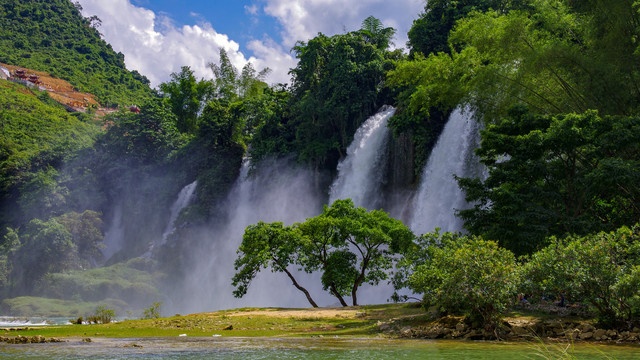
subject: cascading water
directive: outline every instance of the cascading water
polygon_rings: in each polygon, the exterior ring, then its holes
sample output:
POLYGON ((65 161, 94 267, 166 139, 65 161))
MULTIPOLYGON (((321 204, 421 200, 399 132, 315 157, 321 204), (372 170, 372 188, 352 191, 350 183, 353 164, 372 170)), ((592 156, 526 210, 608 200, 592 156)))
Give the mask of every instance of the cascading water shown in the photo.
POLYGON ((170 209, 170 216, 162 235, 159 240, 152 243, 148 251, 142 256, 148 258, 149 258, 154 248, 164 245, 167 241, 168 237, 176 230, 175 222, 178 216, 183 209, 190 204, 194 196, 197 185, 197 181, 194 181, 181 189, 176 200, 172 205, 170 209))
POLYGON ((383 182, 386 168, 386 147, 389 141, 390 131, 387 125, 388 119, 392 117, 395 112, 395 108, 386 105, 377 113, 365 121, 356 132, 353 140, 347 150, 347 156, 337 167, 338 175, 331 187, 329 200, 330 204, 337 199, 351 198, 356 206, 360 206, 370 209, 379 209, 383 204, 381 187, 383 182))
MULTIPOLYGON (((181 299, 174 300, 176 309, 189 312, 250 306, 308 307, 309 305, 303 293, 295 289, 284 273, 272 273, 266 268, 253 280, 247 294, 241 299, 233 298, 231 280, 234 274, 234 262, 237 256, 236 251, 241 243, 245 228, 260 221, 269 222, 282 221, 286 226, 320 214, 323 195, 314 188, 314 175, 312 171, 294 166, 288 161, 280 160, 262 162, 250 176, 248 161, 245 161, 240 175, 223 206, 227 214, 225 220, 204 231, 202 237, 209 240, 208 245, 193 250, 191 265, 185 272, 187 276, 182 283, 178 294, 188 294, 181 299)), ((331 305, 336 301, 320 288, 320 280, 314 275, 298 272, 296 276, 297 280, 310 291, 317 303, 324 305, 331 305)))
POLYGON ((454 176, 465 177, 473 177, 482 174, 482 168, 473 152, 479 146, 479 132, 481 125, 474 119, 471 111, 458 108, 451 115, 432 151, 422 175, 419 190, 413 204, 413 214, 410 226, 414 233, 421 234, 433 231, 437 227, 444 231, 462 231, 462 220, 455 215, 456 210, 468 208, 463 191, 459 188, 454 176))
POLYGON ((124 244, 124 225, 122 222, 122 204, 116 205, 108 228, 105 232, 103 243, 104 247, 102 251, 105 260, 107 260, 117 252, 121 250, 124 244))

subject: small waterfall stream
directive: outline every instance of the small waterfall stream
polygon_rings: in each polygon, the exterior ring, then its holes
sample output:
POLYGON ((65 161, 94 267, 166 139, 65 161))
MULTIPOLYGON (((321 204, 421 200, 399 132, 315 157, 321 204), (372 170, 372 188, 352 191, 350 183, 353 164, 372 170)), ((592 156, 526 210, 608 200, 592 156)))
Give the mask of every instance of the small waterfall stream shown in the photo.
POLYGON ((151 243, 149 249, 142 257, 146 258, 150 258, 154 250, 155 249, 163 245, 167 242, 168 238, 176 229, 176 225, 175 223, 181 211, 190 204, 194 196, 197 185, 197 180, 183 187, 178 194, 176 201, 172 205, 170 209, 170 216, 162 235, 158 240, 151 243))
POLYGON ((387 126, 388 119, 392 117, 395 112, 395 108, 386 105, 377 113, 365 121, 356 132, 353 140, 347 150, 347 157, 337 165, 338 175, 331 187, 329 200, 330 204, 337 199, 351 198, 356 206, 360 206, 370 209, 378 209, 382 207, 383 200, 381 188, 384 178, 386 167, 386 149, 390 136, 390 130, 387 126))
POLYGON ((180 191, 176 200, 173 204, 170 209, 170 217, 166 227, 162 235, 160 243, 155 244, 155 246, 160 246, 166 243, 168 236, 172 234, 176 229, 175 222, 182 209, 183 209, 190 204, 194 196, 197 185, 197 180, 185 186, 181 191, 180 191))
POLYGON ((481 126, 473 117, 473 113, 469 110, 457 108, 451 115, 431 153, 423 172, 418 192, 414 199, 412 220, 409 227, 417 234, 432 232, 437 227, 444 231, 461 231, 463 223, 455 214, 456 210, 470 207, 465 200, 464 192, 459 188, 454 176, 466 177, 477 176, 483 172, 474 151, 479 145, 479 130, 481 126))

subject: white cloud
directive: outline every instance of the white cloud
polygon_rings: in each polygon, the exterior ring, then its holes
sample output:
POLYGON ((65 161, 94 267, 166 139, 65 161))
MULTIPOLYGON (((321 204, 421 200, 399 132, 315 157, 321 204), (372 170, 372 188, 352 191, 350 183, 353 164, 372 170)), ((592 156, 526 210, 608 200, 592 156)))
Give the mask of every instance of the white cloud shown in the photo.
POLYGON ((256 56, 248 58, 241 52, 239 44, 224 34, 218 33, 211 24, 193 13, 199 20, 197 25, 177 26, 167 14, 158 14, 143 7, 135 6, 131 2, 144 6, 148 0, 78 0, 83 7, 83 16, 96 15, 102 19, 100 30, 115 50, 125 54, 125 59, 128 69, 137 70, 149 78, 153 87, 168 80, 171 73, 180 71, 180 66, 189 65, 198 77, 212 78, 213 74, 206 65, 211 62, 219 63, 219 49, 224 48, 235 66, 240 70, 249 60, 259 70, 266 66, 273 70, 266 81, 273 83, 289 81, 288 70, 296 65, 297 61, 288 51, 299 40, 305 41, 313 37, 319 32, 330 35, 358 29, 365 18, 372 15, 380 19, 385 26, 392 26, 398 30, 394 40, 396 47, 404 47, 412 22, 424 8, 424 0, 259 0, 260 7, 255 3, 244 6, 246 13, 250 15, 254 23, 262 16, 272 16, 280 23, 282 42, 278 43, 272 39, 275 34, 265 34, 263 40, 250 40, 246 46, 256 56))
POLYGON ((299 40, 305 41, 313 37, 319 32, 331 35, 359 29, 363 20, 367 17, 372 15, 381 20, 385 26, 396 27, 397 33, 394 41, 397 48, 405 47, 407 40, 407 34, 413 21, 424 8, 425 0, 397 0, 393 1, 383 0, 263 0, 266 4, 263 12, 278 19, 283 27, 281 35, 283 39, 283 46, 290 48, 299 40))
POLYGON ((255 4, 250 5, 252 6, 246 5, 244 7, 245 11, 250 14, 253 15, 257 15, 258 11, 258 6, 255 4))
POLYGON ((176 27, 168 17, 156 15, 153 11, 132 5, 129 0, 79 0, 83 8, 83 16, 96 15, 102 19, 102 25, 99 29, 115 50, 123 53, 128 68, 137 70, 149 78, 153 87, 169 79, 170 73, 179 71, 181 67, 188 64, 197 76, 209 78, 213 76, 207 65, 209 62, 219 63, 219 49, 224 48, 227 52, 232 63, 240 70, 249 60, 239 50, 239 44, 229 39, 227 35, 217 33, 209 23, 190 26, 176 27))
POLYGON ((258 40, 253 40, 248 44, 248 48, 253 51, 254 55, 258 58, 253 61, 255 69, 262 69, 266 67, 271 68, 267 81, 273 84, 276 83, 288 83, 290 79, 288 73, 289 69, 295 67, 297 63, 297 59, 293 58, 291 54, 283 50, 283 48, 272 40, 268 38, 262 41, 258 40))

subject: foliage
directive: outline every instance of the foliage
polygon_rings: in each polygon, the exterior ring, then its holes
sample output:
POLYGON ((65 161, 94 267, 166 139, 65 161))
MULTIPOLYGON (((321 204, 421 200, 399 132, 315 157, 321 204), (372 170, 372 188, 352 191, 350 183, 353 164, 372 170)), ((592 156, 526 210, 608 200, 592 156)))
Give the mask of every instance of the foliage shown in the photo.
POLYGON ((215 97, 225 99, 229 101, 235 101, 241 98, 251 98, 259 96, 268 85, 263 81, 270 71, 270 68, 265 68, 258 73, 250 62, 245 65, 240 73, 233 65, 224 49, 220 49, 220 64, 209 63, 209 66, 214 74, 215 97))
POLYGON ((466 227, 472 232, 498 241, 504 246, 519 254, 531 252, 542 245, 547 235, 586 234, 604 230, 611 231, 621 226, 634 224, 640 216, 640 191, 636 185, 640 180, 639 146, 640 142, 640 118, 615 116, 600 117, 596 112, 590 111, 580 115, 574 114, 550 116, 534 115, 521 108, 514 108, 509 118, 488 127, 482 134, 483 141, 478 153, 489 170, 487 179, 461 179, 460 183, 465 191, 468 200, 477 203, 472 209, 460 211, 466 227))
POLYGON ((497 243, 474 237, 466 237, 434 236, 428 235, 422 243, 429 243, 426 249, 426 257, 423 264, 417 266, 414 273, 409 277, 409 288, 418 293, 423 294, 426 307, 434 305, 447 312, 469 315, 473 321, 477 321, 483 324, 485 331, 493 331, 498 327, 501 314, 511 302, 515 295, 520 276, 516 266, 515 256, 508 250, 498 247, 497 243))
POLYGON ((143 314, 143 319, 155 319, 160 318, 160 308, 162 304, 162 303, 158 302, 154 302, 149 308, 144 309, 143 314))
POLYGON ((640 296, 638 292, 640 284, 640 228, 637 224, 631 229, 624 227, 609 233, 600 233, 583 237, 571 236, 563 239, 552 237, 548 246, 533 254, 525 265, 524 275, 527 280, 524 290, 538 294, 563 294, 570 300, 589 303, 598 310, 601 320, 605 325, 631 329, 637 324, 640 316, 640 296))
POLYGON ((93 124, 83 122, 68 114, 61 106, 42 101, 38 93, 33 93, 22 86, 2 81, 0 85, 0 164, 0 177, 1 221, 5 224, 9 221, 23 220, 24 212, 49 209, 56 201, 57 194, 64 193, 65 189, 57 188, 54 180, 57 174, 53 167, 57 167, 74 151, 91 146, 99 128, 93 124), (22 197, 20 209, 14 204, 22 197))
POLYGON ((34 218, 19 231, 9 228, 5 237, 0 255, 5 259, 5 270, 3 286, 5 290, 20 291, 30 290, 43 277, 49 273, 61 272, 73 269, 83 269, 103 259, 100 251, 102 239, 102 221, 98 212, 86 210, 83 214, 71 212, 58 217, 52 218, 45 222, 34 218))
POLYGON ((97 323, 106 324, 111 323, 111 322, 115 316, 115 310, 107 308, 107 304, 101 305, 97 307, 94 316, 87 317, 87 320, 91 323, 99 324, 97 323))
POLYGON ((196 124, 197 118, 203 107, 206 102, 213 97, 213 82, 205 80, 197 81, 191 69, 187 66, 183 66, 180 73, 171 73, 171 81, 161 84, 160 89, 166 97, 166 100, 176 117, 177 127, 181 132, 194 133, 196 130, 196 124))
POLYGON ((244 295, 250 282, 261 269, 269 267, 274 271, 286 273, 298 289, 304 292, 312 305, 315 306, 305 289, 300 287, 286 267, 298 264, 306 272, 322 271, 321 281, 324 289, 330 291, 345 307, 344 295, 351 295, 353 305, 357 305, 357 291, 361 285, 366 283, 375 285, 389 277, 387 272, 393 265, 393 256, 401 251, 412 241, 413 235, 410 230, 399 221, 389 217, 384 211, 376 210, 368 212, 365 208, 355 207, 352 200, 337 200, 330 206, 325 206, 322 214, 305 222, 286 227, 279 223, 258 223, 247 228, 238 252, 239 256, 235 263, 236 273, 233 280, 236 296, 244 295))
POLYGON ((186 142, 187 138, 179 133, 176 127, 177 120, 167 105, 160 100, 156 99, 143 104, 140 108, 140 114, 125 110, 120 111, 106 117, 105 122, 109 128, 99 140, 98 146, 105 147, 109 154, 115 158, 126 158, 138 165, 151 164, 164 161, 171 152, 176 150, 186 142))
POLYGON ((515 1, 507 0, 466 0, 460 1, 432 0, 427 2, 424 9, 419 18, 413 21, 413 24, 408 34, 409 40, 408 45, 413 56, 420 53, 426 56, 433 53, 446 52, 450 51, 448 40, 449 34, 458 20, 466 18, 471 13, 476 11, 483 12, 491 9, 503 12, 512 7, 515 1))
POLYGON ((33 292, 35 294, 60 299, 94 302, 98 302, 108 298, 120 299, 133 307, 140 307, 145 306, 160 296, 158 289, 158 274, 154 272, 153 262, 139 258, 135 258, 130 260, 109 266, 85 270, 71 270, 63 272, 47 274, 37 285, 33 292))
POLYGON ((397 30, 389 26, 385 28, 380 20, 372 16, 368 16, 363 22, 359 33, 365 37, 365 41, 383 50, 387 49, 391 44, 390 42, 397 30))
POLYGON ((449 37, 451 53, 432 54, 427 57, 416 56, 415 61, 400 63, 390 76, 390 83, 396 86, 409 86, 415 89, 410 96, 408 107, 411 112, 428 114, 431 107, 450 107, 462 103, 472 104, 482 118, 489 122, 504 116, 509 108, 516 104, 526 104, 534 111, 543 113, 583 112, 589 109, 597 109, 603 114, 615 114, 630 115, 638 106, 638 65, 636 47, 632 42, 640 29, 634 26, 640 16, 634 9, 630 0, 620 2, 603 10, 604 3, 597 1, 582 5, 572 1, 535 0, 524 9, 499 12, 471 13, 469 17, 459 20, 449 37))
POLYGON ((65 300, 27 296, 20 296, 22 297, 6 298, 0 304, 0 312, 7 314, 11 314, 15 316, 62 317, 76 317, 88 314, 92 314, 99 305, 107 303, 109 307, 121 311, 126 308, 126 303, 115 299, 109 299, 99 302, 82 302, 70 300, 65 300))
POLYGON ((376 21, 369 19, 373 28, 330 37, 320 34, 307 42, 299 42, 293 49, 299 61, 296 67, 289 72, 293 75, 292 92, 292 120, 288 125, 295 129, 296 148, 301 160, 319 166, 335 167, 339 158, 343 157, 346 149, 359 125, 382 105, 378 101, 378 95, 384 78, 385 60, 386 53, 382 46, 379 47, 373 43, 382 42, 391 30, 376 29, 376 21))
POLYGON ((124 54, 115 52, 101 37, 100 33, 92 26, 98 23, 94 20, 84 18, 69 0, 36 0, 32 1, 2 0, 0 4, 0 16, 3 20, 0 24, 0 62, 48 72, 57 77, 65 79, 82 91, 96 95, 102 104, 107 106, 128 105, 134 102, 141 102, 153 95, 149 85, 149 80, 135 71, 128 71, 124 65, 124 54))
POLYGON ((234 267, 237 272, 233 277, 232 284, 236 288, 233 293, 235 297, 241 297, 245 295, 251 282, 260 270, 270 268, 274 272, 285 272, 296 288, 304 293, 310 304, 314 307, 318 307, 307 290, 296 281, 293 275, 287 268, 297 262, 301 234, 297 229, 290 227, 284 227, 281 222, 269 223, 260 222, 246 228, 243 236, 243 240, 238 250, 239 256, 234 263, 234 267))

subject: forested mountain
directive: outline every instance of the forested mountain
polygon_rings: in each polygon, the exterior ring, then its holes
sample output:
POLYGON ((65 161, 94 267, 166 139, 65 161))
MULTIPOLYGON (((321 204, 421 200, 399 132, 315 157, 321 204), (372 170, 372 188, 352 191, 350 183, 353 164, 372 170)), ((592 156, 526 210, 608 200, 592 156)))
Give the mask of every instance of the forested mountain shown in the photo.
POLYGON ((35 0, 31 1, 11 0, 1 0, 0 5, 0 62, 48 72, 55 76, 69 81, 81 91, 95 94, 102 105, 110 107, 118 105, 128 106, 134 103, 139 103, 152 95, 148 79, 135 71, 128 71, 125 66, 124 55, 116 52, 102 39, 98 30, 100 22, 97 18, 82 18, 77 6, 67 0, 35 0))

